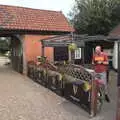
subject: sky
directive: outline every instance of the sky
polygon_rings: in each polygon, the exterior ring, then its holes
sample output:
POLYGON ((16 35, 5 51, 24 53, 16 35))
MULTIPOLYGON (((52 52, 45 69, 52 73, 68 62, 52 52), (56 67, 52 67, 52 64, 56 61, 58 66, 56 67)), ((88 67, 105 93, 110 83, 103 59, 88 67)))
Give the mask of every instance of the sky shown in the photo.
POLYGON ((68 16, 69 11, 71 10, 74 4, 74 0, 0 0, 0 4, 8 5, 12 5, 26 7, 32 8, 43 9, 49 10, 62 11, 65 16, 68 16))

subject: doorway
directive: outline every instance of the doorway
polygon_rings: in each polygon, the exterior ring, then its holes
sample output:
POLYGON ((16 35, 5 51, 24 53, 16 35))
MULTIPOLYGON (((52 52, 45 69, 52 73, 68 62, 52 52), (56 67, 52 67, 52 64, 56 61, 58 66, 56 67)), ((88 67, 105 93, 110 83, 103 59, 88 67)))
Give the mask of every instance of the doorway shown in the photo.
POLYGON ((63 60, 67 61, 69 56, 68 53, 68 47, 54 47, 54 61, 65 61, 63 60))

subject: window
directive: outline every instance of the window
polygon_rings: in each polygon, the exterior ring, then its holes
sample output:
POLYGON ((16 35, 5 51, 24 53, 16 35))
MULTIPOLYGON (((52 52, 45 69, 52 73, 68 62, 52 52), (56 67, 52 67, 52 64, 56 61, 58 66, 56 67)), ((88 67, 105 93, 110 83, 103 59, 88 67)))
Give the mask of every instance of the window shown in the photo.
POLYGON ((77 48, 79 49, 75 50, 75 59, 81 59, 81 48, 77 48))

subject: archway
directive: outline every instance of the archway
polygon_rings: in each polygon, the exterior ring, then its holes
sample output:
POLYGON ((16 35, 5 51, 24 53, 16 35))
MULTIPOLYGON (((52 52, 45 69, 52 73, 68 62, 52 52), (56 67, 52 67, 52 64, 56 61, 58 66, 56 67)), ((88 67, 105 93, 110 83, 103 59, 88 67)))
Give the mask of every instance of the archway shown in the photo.
POLYGON ((5 64, 7 65, 11 63, 12 68, 16 71, 22 73, 23 73, 23 52, 22 41, 15 36, 8 36, 2 35, 0 38, 1 42, 0 43, 0 50, 2 59, 4 56, 4 60, 5 64), (9 59, 9 63, 8 61, 5 61, 6 60, 9 59))
POLYGON ((16 37, 11 37, 11 60, 12 66, 14 69, 15 70, 18 72, 23 73, 23 50, 22 41, 16 37))

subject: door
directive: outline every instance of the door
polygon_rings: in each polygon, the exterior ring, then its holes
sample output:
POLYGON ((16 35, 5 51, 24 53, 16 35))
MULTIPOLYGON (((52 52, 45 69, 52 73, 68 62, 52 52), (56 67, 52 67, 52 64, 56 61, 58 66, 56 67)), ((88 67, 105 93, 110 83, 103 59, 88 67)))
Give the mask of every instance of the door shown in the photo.
POLYGON ((68 47, 54 47, 54 61, 61 61, 68 60, 68 47))
POLYGON ((86 42, 84 51, 85 57, 84 58, 85 64, 91 64, 92 62, 93 51, 93 47, 91 43, 90 42, 86 42))

